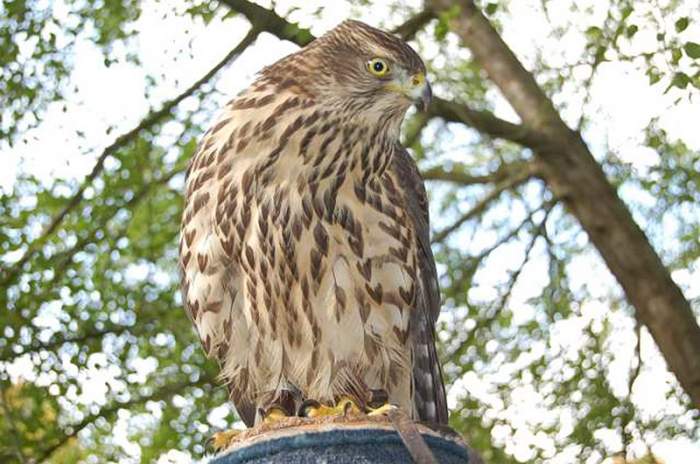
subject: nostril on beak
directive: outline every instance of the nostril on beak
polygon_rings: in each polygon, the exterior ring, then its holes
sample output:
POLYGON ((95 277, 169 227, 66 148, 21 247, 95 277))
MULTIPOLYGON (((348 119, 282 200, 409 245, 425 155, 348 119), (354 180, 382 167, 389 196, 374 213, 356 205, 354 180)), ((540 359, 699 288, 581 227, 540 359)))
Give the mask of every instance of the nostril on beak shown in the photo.
POLYGON ((421 73, 417 73, 419 74, 414 74, 411 78, 411 82, 412 86, 416 87, 422 85, 425 80, 425 76, 421 73))

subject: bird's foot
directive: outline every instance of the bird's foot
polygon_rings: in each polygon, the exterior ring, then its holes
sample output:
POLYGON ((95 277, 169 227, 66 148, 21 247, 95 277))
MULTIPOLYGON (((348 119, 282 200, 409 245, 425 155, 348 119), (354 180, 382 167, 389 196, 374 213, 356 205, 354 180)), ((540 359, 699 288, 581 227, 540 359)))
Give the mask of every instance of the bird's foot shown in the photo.
POLYGON ((333 407, 321 404, 321 403, 315 400, 305 400, 300 407, 298 413, 299 417, 307 417, 312 418, 319 417, 323 417, 335 415, 335 412, 333 407))
POLYGON ((379 389, 370 391, 371 397, 367 407, 368 411, 367 416, 383 416, 387 415, 391 411, 398 408, 388 402, 388 393, 384 390, 379 389))
POLYGON ((264 410, 260 408, 259 413, 262 418, 262 422, 266 424, 270 424, 282 421, 286 418, 292 416, 284 407, 277 405, 273 405, 264 410))
POLYGON ((322 404, 315 400, 306 400, 301 406, 299 410, 299 416, 306 417, 312 418, 317 417, 340 416, 345 416, 351 414, 361 414, 363 411, 355 400, 349 397, 345 396, 339 399, 334 406, 330 406, 322 404))
POLYGON ((388 415, 392 411, 398 409, 398 407, 389 403, 385 403, 385 404, 377 408, 368 407, 369 412, 366 414, 369 416, 384 416, 388 415))
POLYGON ((357 401, 350 397, 344 396, 338 400, 334 409, 340 414, 344 415, 354 415, 359 414, 363 412, 363 408, 359 406, 357 401))
POLYGON ((266 401, 262 401, 257 414, 256 423, 271 424, 283 421, 287 418, 294 416, 297 402, 301 402, 301 395, 297 388, 284 388, 276 392, 273 392, 272 399, 266 401))
POLYGON ((217 453, 224 450, 230 446, 237 438, 240 435, 241 431, 232 429, 216 433, 210 438, 209 443, 213 450, 217 453))

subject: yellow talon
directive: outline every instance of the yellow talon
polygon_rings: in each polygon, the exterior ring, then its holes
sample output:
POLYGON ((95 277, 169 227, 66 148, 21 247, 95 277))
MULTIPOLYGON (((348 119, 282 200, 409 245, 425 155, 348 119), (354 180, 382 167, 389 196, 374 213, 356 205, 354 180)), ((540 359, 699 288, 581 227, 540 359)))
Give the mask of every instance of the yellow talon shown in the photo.
POLYGON ((335 408, 333 408, 336 412, 337 415, 358 414, 362 412, 358 406, 355 401, 348 397, 342 397, 336 404, 335 408))
POLYGON ((289 417, 285 410, 277 406, 273 406, 265 412, 263 419, 263 423, 269 424, 277 422, 287 417, 289 417))
POLYGON ((369 409, 368 416, 377 416, 386 415, 391 411, 397 409, 397 407, 391 404, 387 403, 385 403, 385 404, 377 408, 367 408, 369 409))
POLYGON ((340 416, 351 414, 358 414, 362 412, 356 402, 352 399, 348 397, 343 397, 337 401, 335 406, 329 406, 321 404, 314 400, 308 400, 306 405, 302 407, 303 411, 302 415, 311 418, 319 417, 340 416))
POLYGON ((225 449, 240 435, 241 431, 239 430, 227 430, 225 431, 216 433, 211 437, 210 442, 213 449, 217 452, 221 451, 225 449))
POLYGON ((318 405, 310 405, 306 407, 305 412, 305 416, 310 418, 332 416, 337 415, 337 414, 334 408, 324 405, 320 404, 318 405))

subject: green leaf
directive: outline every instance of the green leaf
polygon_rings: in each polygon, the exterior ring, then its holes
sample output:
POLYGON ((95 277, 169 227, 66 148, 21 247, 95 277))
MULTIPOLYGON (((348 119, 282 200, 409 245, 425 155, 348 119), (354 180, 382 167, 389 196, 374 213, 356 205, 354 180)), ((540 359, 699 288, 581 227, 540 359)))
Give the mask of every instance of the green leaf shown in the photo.
POLYGON ((695 88, 700 89, 700 76, 697 75, 692 79, 691 83, 695 88))
POLYGON ((454 5, 448 10, 442 11, 439 15, 438 22, 435 28, 435 32, 434 33, 436 40, 443 40, 449 31, 449 22, 453 19, 457 18, 461 10, 460 5, 454 5))
POLYGON ((680 48, 675 48, 671 50, 671 60, 674 65, 677 65, 682 57, 682 52, 680 48))
POLYGON ((590 26, 586 31, 586 35, 592 40, 596 40, 602 37, 603 33, 602 29, 600 27, 594 26, 590 26))
POLYGON ((624 20, 630 16, 633 11, 633 7, 630 5, 625 5, 621 10, 621 19, 624 20))
POLYGON ((695 59, 699 59, 700 57, 700 44, 699 44, 695 42, 688 42, 684 45, 684 49, 687 55, 691 58, 695 59))
POLYGON ((660 81, 661 77, 660 73, 654 68, 650 68, 647 72, 648 78, 649 76, 649 81, 650 85, 654 85, 660 81))
POLYGON ((675 23, 675 31, 679 33, 683 31, 688 27, 689 23, 689 18, 687 17, 680 17, 675 23))
POLYGON ((449 30, 449 27, 446 21, 442 21, 442 17, 438 22, 435 27, 434 34, 436 40, 440 41, 444 39, 447 34, 449 30))
POLYGON ((626 29, 625 34, 627 38, 632 38, 638 31, 638 26, 633 24, 633 25, 628 26, 626 29))
POLYGON ((685 89, 689 85, 691 81, 688 75, 682 72, 677 72, 674 76, 671 82, 666 90, 666 92, 672 87, 676 87, 681 89, 685 89))
POLYGON ((497 10, 499 5, 497 4, 499 3, 490 2, 492 3, 488 3, 485 8, 485 11, 487 15, 494 15, 497 10))

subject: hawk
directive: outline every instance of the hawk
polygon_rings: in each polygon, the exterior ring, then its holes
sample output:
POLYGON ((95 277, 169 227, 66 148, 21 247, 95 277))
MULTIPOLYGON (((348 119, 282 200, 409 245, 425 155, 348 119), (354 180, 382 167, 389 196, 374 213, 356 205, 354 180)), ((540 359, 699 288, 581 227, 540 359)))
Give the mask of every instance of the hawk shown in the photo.
POLYGON ((365 413, 378 403, 396 405, 416 420, 447 423, 445 391, 435 345, 435 325, 440 303, 434 259, 430 248, 428 208, 425 187, 413 160, 399 142, 400 125, 411 104, 425 108, 432 96, 424 64, 415 51, 401 39, 357 21, 346 21, 302 49, 263 69, 252 85, 227 104, 215 124, 205 134, 187 172, 185 209, 181 228, 180 261, 184 304, 208 356, 216 359, 240 418, 250 427, 281 411, 285 416, 307 411, 304 405, 334 407, 344 398, 365 413))

